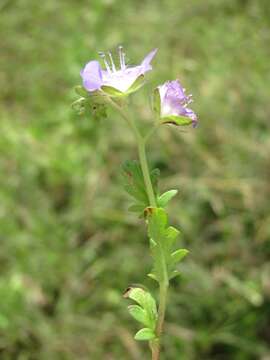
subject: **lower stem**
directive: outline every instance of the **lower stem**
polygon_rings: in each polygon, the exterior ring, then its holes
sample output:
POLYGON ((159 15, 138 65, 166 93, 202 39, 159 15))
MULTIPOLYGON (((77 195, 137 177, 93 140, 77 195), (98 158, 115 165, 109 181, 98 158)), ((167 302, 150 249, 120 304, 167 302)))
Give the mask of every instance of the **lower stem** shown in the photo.
POLYGON ((163 330, 165 316, 167 299, 168 289, 168 285, 164 283, 165 284, 160 284, 159 295, 158 319, 157 323, 156 332, 158 340, 153 346, 152 349, 152 360, 159 360, 160 356, 161 344, 161 338, 163 330))

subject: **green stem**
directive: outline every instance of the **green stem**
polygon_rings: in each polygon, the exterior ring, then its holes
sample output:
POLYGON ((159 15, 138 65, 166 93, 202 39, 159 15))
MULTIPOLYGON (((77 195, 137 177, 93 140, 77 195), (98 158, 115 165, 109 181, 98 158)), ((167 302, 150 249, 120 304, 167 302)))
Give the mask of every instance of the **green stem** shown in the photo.
MULTIPOLYGON (((119 105, 113 101, 110 97, 106 96, 107 100, 121 115, 131 128, 135 135, 137 141, 139 157, 146 189, 149 201, 150 206, 157 207, 156 200, 152 184, 149 170, 146 155, 146 150, 145 148, 146 142, 156 129, 158 127, 156 126, 147 134, 145 138, 142 137, 138 129, 132 119, 130 119, 126 112, 119 105)), ((160 353, 161 337, 164 323, 166 308, 167 296, 169 283, 168 278, 166 261, 163 254, 163 258, 162 264, 163 268, 163 281, 159 285, 159 299, 158 318, 157 322, 156 331, 157 339, 150 343, 152 354, 152 360, 160 360, 160 353)), ((161 247, 160 250, 163 253, 163 249, 161 247)))
POLYGON ((140 162, 143 174, 146 189, 150 205, 150 206, 155 207, 156 207, 156 200, 152 184, 148 166, 146 155, 145 147, 145 143, 144 139, 140 138, 141 139, 137 139, 138 143, 138 149, 140 162))

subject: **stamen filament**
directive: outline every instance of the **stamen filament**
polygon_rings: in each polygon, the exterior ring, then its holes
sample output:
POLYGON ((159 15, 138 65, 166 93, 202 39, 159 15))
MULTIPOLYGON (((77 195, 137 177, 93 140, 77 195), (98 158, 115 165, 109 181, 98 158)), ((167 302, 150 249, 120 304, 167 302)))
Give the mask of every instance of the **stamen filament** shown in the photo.
POLYGON ((109 73, 111 73, 111 69, 106 59, 106 55, 102 52, 99 52, 100 57, 102 58, 105 65, 106 69, 108 72, 109 73))
POLYGON ((116 72, 116 68, 112 57, 111 52, 108 52, 108 53, 110 60, 112 68, 112 71, 115 72, 116 72))
POLYGON ((123 47, 121 46, 118 47, 119 53, 119 57, 121 70, 124 70, 125 68, 125 54, 123 52, 123 47))

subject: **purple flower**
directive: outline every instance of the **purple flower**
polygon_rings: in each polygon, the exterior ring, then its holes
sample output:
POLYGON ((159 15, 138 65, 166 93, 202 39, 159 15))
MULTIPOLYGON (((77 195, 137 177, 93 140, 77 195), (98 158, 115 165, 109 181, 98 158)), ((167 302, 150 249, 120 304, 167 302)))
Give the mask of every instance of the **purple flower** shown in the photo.
POLYGON ((178 80, 173 81, 168 81, 162 85, 158 86, 157 91, 158 89, 159 99, 156 101, 160 101, 158 105, 160 118, 161 118, 163 123, 171 123, 177 125, 188 125, 192 123, 194 127, 196 126, 198 121, 197 116, 191 109, 187 107, 192 101, 192 95, 186 95, 185 90, 181 85, 178 80))
POLYGON ((92 92, 103 89, 101 87, 110 87, 121 93, 125 93, 135 91, 138 87, 134 90, 132 87, 138 78, 142 78, 146 72, 152 69, 151 62, 157 51, 157 49, 155 49, 146 56, 140 65, 130 67, 125 64, 125 54, 121 45, 119 48, 119 64, 121 68, 117 69, 114 63, 112 56, 110 52, 106 55, 103 53, 99 53, 103 61, 106 69, 102 69, 99 61, 89 61, 81 72, 81 76, 83 80, 83 86, 87 91, 92 92))

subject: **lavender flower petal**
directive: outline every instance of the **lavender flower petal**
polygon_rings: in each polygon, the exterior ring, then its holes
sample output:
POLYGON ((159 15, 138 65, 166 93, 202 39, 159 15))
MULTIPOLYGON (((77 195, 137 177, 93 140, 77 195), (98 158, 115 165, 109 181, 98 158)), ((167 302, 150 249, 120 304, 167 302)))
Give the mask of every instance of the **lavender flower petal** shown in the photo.
POLYGON ((89 61, 91 62, 87 63, 83 70, 81 72, 81 76, 83 80, 83 84, 86 90, 90 91, 90 92, 98 90, 102 85, 102 76, 101 67, 98 61, 89 61))
POLYGON ((151 62, 156 54, 158 50, 157 48, 153 50, 143 59, 143 60, 141 64, 141 65, 143 69, 143 73, 148 72, 146 71, 152 70, 151 62))

